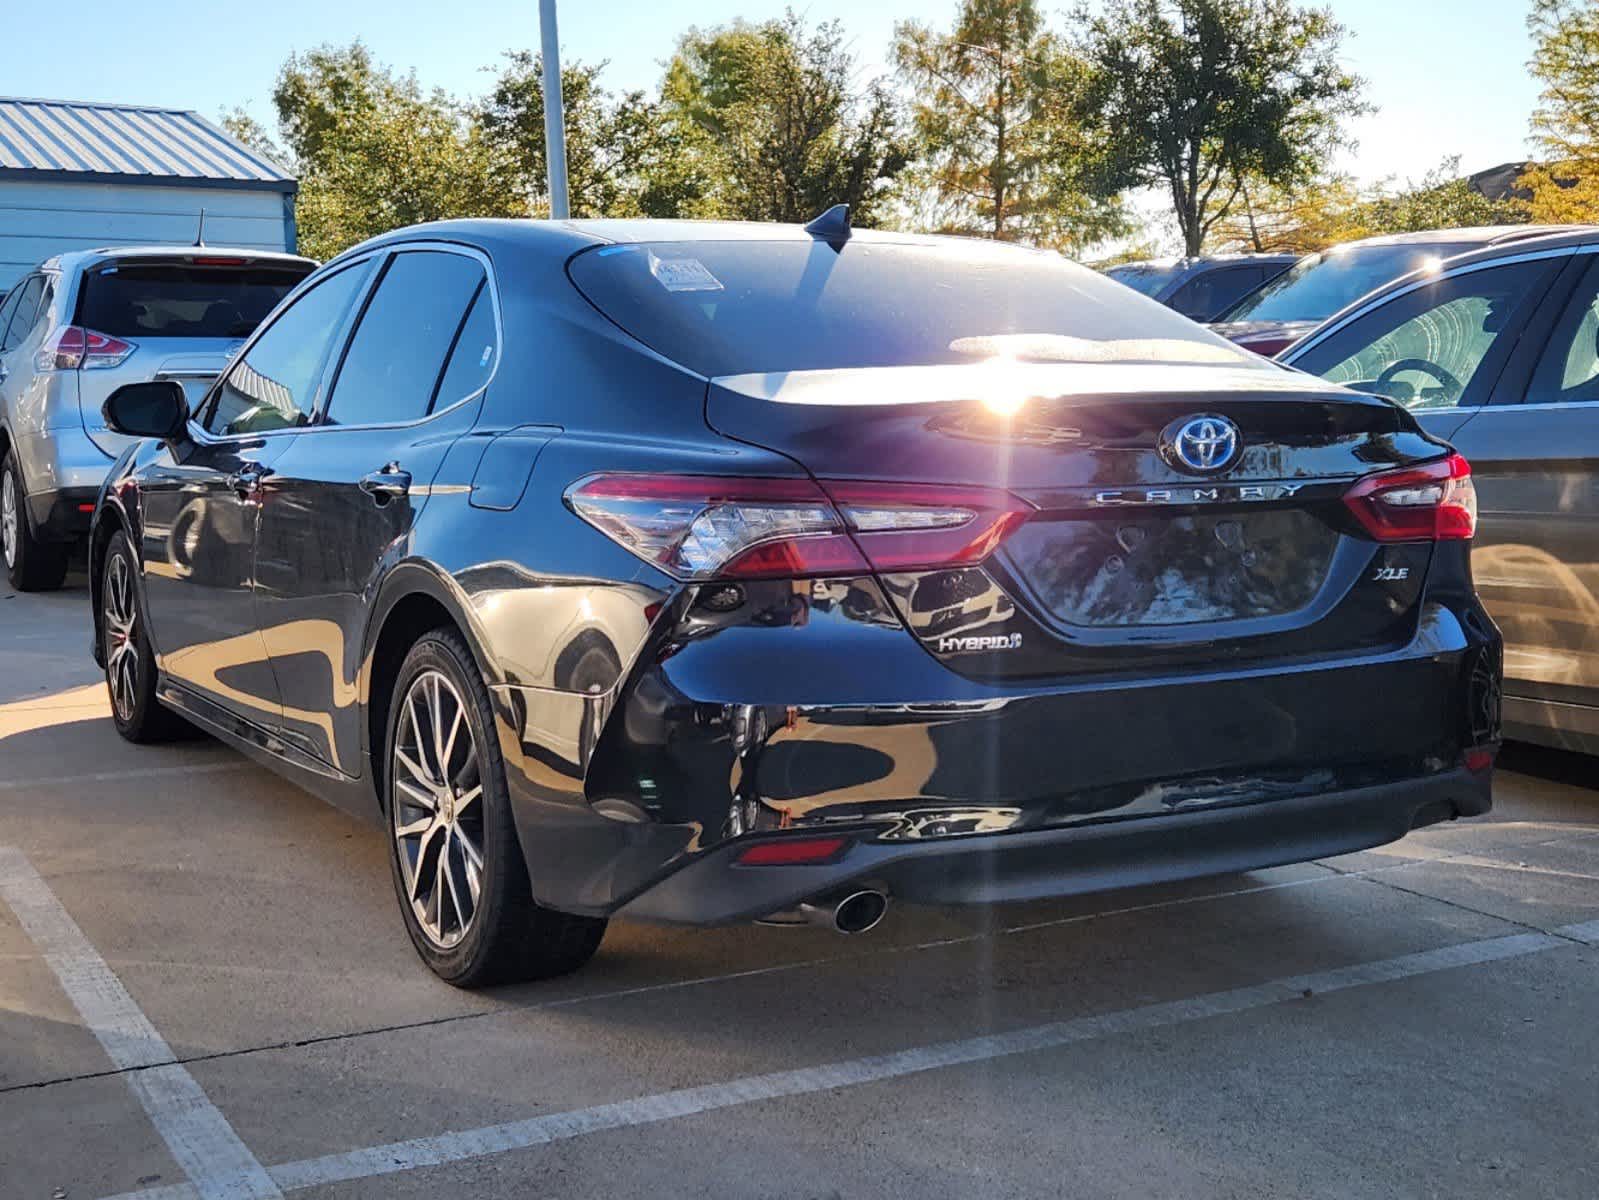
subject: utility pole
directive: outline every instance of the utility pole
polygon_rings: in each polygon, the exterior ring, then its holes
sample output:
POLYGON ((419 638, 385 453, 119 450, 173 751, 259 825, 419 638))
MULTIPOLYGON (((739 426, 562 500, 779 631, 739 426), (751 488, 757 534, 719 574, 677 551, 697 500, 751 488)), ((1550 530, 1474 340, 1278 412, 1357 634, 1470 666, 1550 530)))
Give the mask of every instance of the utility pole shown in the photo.
POLYGON ((566 219, 570 217, 564 131, 564 113, 555 0, 540 0, 541 52, 548 191, 550 200, 550 216, 555 219, 566 219))

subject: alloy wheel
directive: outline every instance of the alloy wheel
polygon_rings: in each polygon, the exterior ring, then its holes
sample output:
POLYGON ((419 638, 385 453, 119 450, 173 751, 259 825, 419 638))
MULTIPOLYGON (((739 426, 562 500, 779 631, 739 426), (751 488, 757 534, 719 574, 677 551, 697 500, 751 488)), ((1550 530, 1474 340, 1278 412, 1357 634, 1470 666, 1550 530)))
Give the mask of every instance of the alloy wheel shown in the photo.
POLYGON ((6 469, 0 476, 0 548, 3 552, 5 563, 8 568, 15 567, 20 528, 19 508, 14 473, 6 469))
POLYGON ((132 720, 136 704, 139 660, 136 637, 137 611, 128 559, 119 553, 111 558, 104 586, 103 618, 105 642, 106 672, 117 717, 125 723, 132 720))
POLYGON ((483 880, 484 810, 481 758, 460 693, 442 672, 427 669, 413 680, 403 698, 394 737, 391 818, 406 895, 418 924, 430 942, 440 949, 454 948, 469 931, 479 908, 483 880))

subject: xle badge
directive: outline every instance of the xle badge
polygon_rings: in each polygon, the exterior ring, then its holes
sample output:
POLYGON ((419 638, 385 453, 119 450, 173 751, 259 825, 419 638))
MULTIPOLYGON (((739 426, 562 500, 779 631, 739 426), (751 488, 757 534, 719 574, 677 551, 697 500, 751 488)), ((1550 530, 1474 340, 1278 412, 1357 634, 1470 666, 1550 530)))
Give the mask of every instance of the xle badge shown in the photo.
POLYGON ((942 637, 938 639, 937 648, 940 653, 998 650, 1014 650, 1022 645, 1022 636, 1019 632, 1010 635, 955 637, 942 637))
POLYGON ((1379 566, 1372 577, 1373 581, 1402 581, 1407 579, 1410 572, 1409 567, 1379 566))

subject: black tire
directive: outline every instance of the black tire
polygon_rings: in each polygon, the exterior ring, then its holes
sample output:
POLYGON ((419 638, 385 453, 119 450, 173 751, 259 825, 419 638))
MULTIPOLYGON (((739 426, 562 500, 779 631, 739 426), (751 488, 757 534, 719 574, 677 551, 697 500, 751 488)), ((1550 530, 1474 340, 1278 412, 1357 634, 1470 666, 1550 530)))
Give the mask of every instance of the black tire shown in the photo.
MULTIPOLYGON (((468 647, 454 630, 436 630, 423 635, 410 649, 399 671, 390 702, 383 769, 391 872, 402 917, 419 956, 438 977, 462 989, 553 977, 580 968, 597 952, 607 921, 559 912, 535 902, 509 803, 503 759, 497 741, 488 691, 468 647), (435 795, 432 810, 416 800, 419 776, 401 765, 398 756, 407 701, 415 687, 425 693, 431 677, 442 676, 454 693, 442 702, 445 708, 458 704, 472 743, 463 755, 432 751, 433 759, 411 757, 433 779, 442 779, 446 795, 435 795), (450 861, 463 870, 468 863, 450 839, 458 829, 480 839, 479 891, 466 918, 459 897, 454 901, 455 927, 448 930, 442 898, 433 921, 437 930, 424 927, 428 903, 413 899, 412 881, 437 868, 441 856, 455 854, 450 861), (423 834, 403 840, 400 831, 437 818, 448 803, 451 826, 440 835, 423 834), (481 786, 475 824, 470 824, 466 797, 481 786), (408 792, 397 792, 397 777, 403 769, 408 792), (448 793, 461 782, 455 801, 448 793), (432 764, 444 758, 442 771, 432 764)), ((421 729, 407 725, 406 741, 413 757, 425 737, 421 729)), ((444 887, 435 875, 434 889, 444 887)))
POLYGON ((116 731, 128 742, 143 744, 194 736, 193 727, 159 702, 156 696, 156 666, 146 631, 136 583, 137 564, 125 534, 118 531, 108 544, 100 577, 100 611, 97 617, 109 699, 116 731))
POLYGON ((21 592, 36 592, 60 589, 68 570, 70 549, 68 544, 39 540, 33 531, 25 501, 26 491, 15 449, 8 448, 0 468, 0 560, 4 561, 10 586, 21 592))

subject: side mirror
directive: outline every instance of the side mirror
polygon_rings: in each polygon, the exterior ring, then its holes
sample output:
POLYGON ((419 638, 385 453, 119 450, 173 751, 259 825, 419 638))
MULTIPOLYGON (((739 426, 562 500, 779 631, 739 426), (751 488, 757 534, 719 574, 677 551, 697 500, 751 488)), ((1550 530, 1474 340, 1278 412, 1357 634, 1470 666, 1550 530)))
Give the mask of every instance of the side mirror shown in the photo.
POLYGON ((158 380, 131 383, 118 387, 104 402, 102 413, 107 427, 114 432, 130 436, 174 440, 184 436, 189 416, 188 401, 182 385, 176 381, 158 380))

